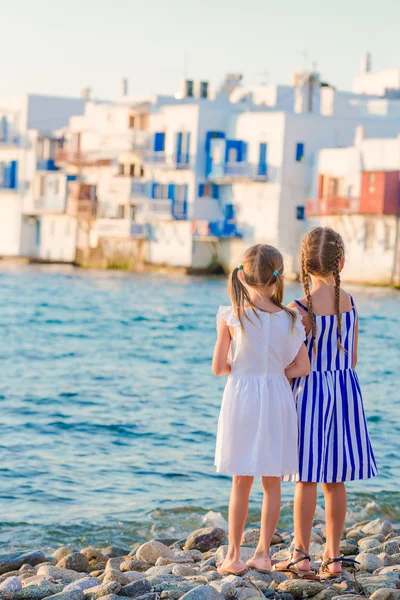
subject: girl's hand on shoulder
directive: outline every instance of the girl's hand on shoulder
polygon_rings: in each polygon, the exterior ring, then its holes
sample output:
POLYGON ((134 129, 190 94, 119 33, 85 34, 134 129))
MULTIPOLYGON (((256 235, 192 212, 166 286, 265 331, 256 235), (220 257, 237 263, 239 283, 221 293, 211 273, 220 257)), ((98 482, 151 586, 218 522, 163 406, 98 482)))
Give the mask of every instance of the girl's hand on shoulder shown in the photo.
POLYGON ((223 376, 228 375, 231 371, 231 366, 228 360, 228 355, 230 347, 231 339, 229 328, 226 322, 222 320, 218 327, 218 336, 214 351, 212 363, 212 371, 215 376, 223 376))
POLYGON ((310 361, 308 355, 307 349, 304 343, 303 343, 300 348, 298 353, 294 361, 285 369, 285 373, 286 377, 290 380, 294 378, 305 376, 309 375, 310 371, 310 361))

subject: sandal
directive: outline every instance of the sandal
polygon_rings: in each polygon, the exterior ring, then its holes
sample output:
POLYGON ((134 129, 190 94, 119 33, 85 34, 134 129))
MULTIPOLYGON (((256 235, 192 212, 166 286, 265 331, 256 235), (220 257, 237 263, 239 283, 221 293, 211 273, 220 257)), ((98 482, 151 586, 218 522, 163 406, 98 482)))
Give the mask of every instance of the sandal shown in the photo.
POLYGON ((343 570, 335 572, 331 572, 329 569, 329 564, 340 563, 341 567, 345 562, 349 565, 361 564, 357 561, 343 556, 336 558, 329 558, 322 562, 320 568, 318 572, 318 577, 323 580, 328 579, 332 579, 337 578, 342 576, 343 570))
POLYGON ((305 570, 299 569, 296 565, 304 560, 312 561, 310 555, 305 552, 301 549, 295 548, 295 552, 302 554, 302 557, 295 559, 293 557, 293 553, 290 557, 289 562, 286 566, 282 568, 278 568, 276 564, 272 566, 272 571, 279 572, 289 572, 295 574, 299 577, 316 577, 315 571, 311 570, 305 570))

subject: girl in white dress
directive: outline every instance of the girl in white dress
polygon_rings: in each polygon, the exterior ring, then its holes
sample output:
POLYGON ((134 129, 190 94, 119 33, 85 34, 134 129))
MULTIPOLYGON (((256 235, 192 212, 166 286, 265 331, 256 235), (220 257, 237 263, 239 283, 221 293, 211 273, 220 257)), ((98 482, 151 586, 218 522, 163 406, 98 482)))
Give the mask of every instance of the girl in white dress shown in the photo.
POLYGON ((270 544, 280 514, 280 482, 282 477, 294 476, 298 472, 297 427, 297 413, 288 379, 308 375, 310 364, 304 341, 305 333, 298 311, 283 307, 283 259, 279 251, 271 246, 259 244, 246 251, 241 265, 233 270, 230 276, 229 289, 232 307, 220 307, 217 317, 218 336, 213 357, 213 373, 218 376, 228 375, 219 419, 215 461, 217 472, 232 475, 233 479, 229 510, 229 544, 226 558, 217 566, 220 574, 231 573, 239 575, 246 571, 246 565, 240 560, 240 545, 247 516, 250 492, 255 475, 261 477, 264 495, 259 543, 252 558, 247 562, 247 566, 265 572, 271 571, 270 544))

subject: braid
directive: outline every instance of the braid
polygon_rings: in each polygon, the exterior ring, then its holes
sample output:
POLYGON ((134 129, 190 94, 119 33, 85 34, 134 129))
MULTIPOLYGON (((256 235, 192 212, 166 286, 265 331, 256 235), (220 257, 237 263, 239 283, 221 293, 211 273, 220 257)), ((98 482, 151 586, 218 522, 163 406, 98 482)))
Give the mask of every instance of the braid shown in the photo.
POLYGON ((317 334, 317 330, 312 304, 312 300, 310 286, 310 276, 307 270, 306 263, 305 254, 303 251, 301 258, 301 279, 303 286, 307 303, 308 313, 311 324, 311 327, 313 339, 313 353, 315 359, 317 349, 316 344, 317 334))
POLYGON ((340 272, 339 268, 341 257, 341 250, 339 245, 337 243, 337 252, 334 261, 332 273, 334 278, 335 305, 335 309, 337 320, 338 338, 337 343, 338 349, 344 351, 341 338, 342 334, 342 323, 340 309, 340 295, 341 283, 340 272))

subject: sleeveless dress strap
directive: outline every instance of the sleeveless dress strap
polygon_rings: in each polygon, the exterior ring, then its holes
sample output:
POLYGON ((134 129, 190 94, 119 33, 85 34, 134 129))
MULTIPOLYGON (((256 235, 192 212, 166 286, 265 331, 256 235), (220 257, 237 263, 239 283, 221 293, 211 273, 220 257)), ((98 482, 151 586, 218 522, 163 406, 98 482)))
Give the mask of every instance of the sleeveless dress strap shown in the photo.
POLYGON ((304 310, 307 312, 308 312, 308 308, 298 300, 294 300, 294 302, 304 310))
POLYGON ((353 296, 349 294, 350 299, 351 301, 351 305, 354 310, 355 306, 355 305, 353 296))

